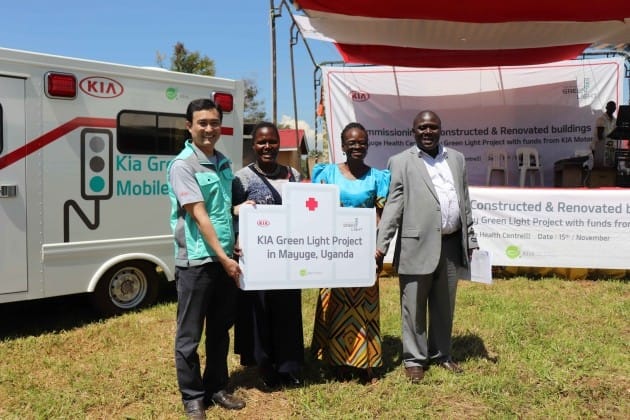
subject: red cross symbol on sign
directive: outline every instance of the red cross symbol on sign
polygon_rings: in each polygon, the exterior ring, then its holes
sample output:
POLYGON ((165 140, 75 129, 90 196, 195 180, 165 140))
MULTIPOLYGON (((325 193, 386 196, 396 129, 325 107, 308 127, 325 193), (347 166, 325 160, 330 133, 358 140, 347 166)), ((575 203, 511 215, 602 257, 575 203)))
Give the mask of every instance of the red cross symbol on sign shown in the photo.
POLYGON ((305 206, 310 210, 308 211, 313 211, 318 207, 318 203, 316 199, 313 197, 309 197, 305 203, 305 206))

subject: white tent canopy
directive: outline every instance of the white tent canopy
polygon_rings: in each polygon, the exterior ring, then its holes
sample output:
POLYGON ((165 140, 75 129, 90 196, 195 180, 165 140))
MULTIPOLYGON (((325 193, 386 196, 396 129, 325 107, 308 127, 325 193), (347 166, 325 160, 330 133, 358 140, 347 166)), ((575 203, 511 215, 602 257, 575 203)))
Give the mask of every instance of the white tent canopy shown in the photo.
POLYGON ((345 63, 377 64, 416 67, 475 67, 505 65, 537 64, 576 58, 587 49, 604 47, 627 51, 630 40, 630 2, 626 0, 612 0, 600 5, 584 0, 553 0, 524 2, 512 2, 501 0, 481 0, 462 2, 451 1, 427 3, 419 3, 414 0, 392 0, 385 2, 374 0, 300 0, 293 3, 307 15, 297 19, 303 36, 334 42, 345 63))

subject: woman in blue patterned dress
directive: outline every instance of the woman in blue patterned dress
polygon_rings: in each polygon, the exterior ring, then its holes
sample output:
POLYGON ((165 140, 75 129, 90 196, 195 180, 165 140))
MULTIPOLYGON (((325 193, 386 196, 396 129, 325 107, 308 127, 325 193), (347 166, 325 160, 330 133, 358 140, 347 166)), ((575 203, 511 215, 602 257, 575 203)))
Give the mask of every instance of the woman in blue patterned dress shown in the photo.
MULTIPOLYGON (((320 288, 316 311, 313 340, 311 348, 317 358, 322 360, 333 368, 338 379, 347 379, 352 375, 352 371, 358 369, 361 379, 369 383, 376 380, 374 368, 382 366, 382 343, 380 332, 379 296, 378 279, 372 287, 344 288, 320 288)), ((318 164, 313 168, 312 183, 336 184, 339 188, 341 205, 347 207, 376 208, 378 221, 388 193, 390 174, 388 170, 378 170, 370 167, 364 162, 368 149, 368 133, 361 124, 355 122, 347 125, 341 133, 341 145, 346 157, 346 162, 338 164, 318 164)))

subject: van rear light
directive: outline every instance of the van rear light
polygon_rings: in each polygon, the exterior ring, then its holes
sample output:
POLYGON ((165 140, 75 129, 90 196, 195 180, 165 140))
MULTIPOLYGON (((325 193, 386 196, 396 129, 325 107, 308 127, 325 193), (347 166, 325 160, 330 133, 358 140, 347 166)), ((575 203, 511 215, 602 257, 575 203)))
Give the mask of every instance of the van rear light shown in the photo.
POLYGON ((224 112, 231 112, 233 109, 233 97, 231 94, 225 93, 220 93, 216 92, 218 93, 214 93, 214 102, 222 108, 220 109, 224 112))
POLYGON ((49 72, 46 76, 46 92, 48 97, 67 98, 72 98, 76 97, 77 91, 77 84, 76 77, 71 74, 49 72))

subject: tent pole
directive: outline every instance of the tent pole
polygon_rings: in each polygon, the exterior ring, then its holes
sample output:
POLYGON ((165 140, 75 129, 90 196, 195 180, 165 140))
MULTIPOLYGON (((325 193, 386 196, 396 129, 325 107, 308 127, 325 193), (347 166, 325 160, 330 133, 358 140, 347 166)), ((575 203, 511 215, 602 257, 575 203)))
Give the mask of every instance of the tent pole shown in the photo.
POLYGON ((271 61, 272 89, 271 93, 272 97, 272 120, 273 124, 277 124, 277 74, 276 69, 277 65, 276 60, 276 32, 275 19, 281 16, 280 10, 275 8, 274 0, 270 0, 270 25, 271 47, 271 61))
POLYGON ((296 146, 299 152, 300 148, 300 140, 298 130, 298 115, 297 102, 296 85, 295 74, 294 51, 294 46, 297 45, 298 39, 299 30, 297 29, 297 25, 293 22, 290 29, 290 55, 291 69, 292 91, 293 97, 294 119, 294 123, 296 142, 296 146))

